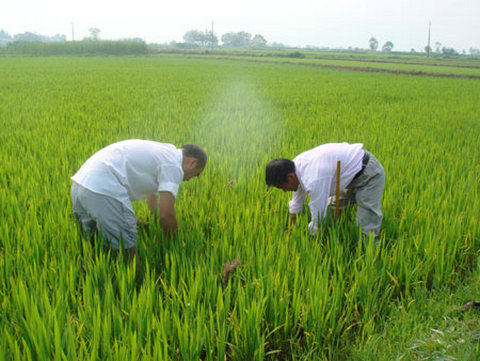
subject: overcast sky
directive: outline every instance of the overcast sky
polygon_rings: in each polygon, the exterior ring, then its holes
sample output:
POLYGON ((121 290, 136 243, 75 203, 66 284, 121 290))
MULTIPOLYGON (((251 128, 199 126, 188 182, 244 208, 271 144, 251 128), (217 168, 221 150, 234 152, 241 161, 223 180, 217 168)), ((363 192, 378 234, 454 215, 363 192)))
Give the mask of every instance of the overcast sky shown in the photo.
POLYGON ((89 36, 88 28, 96 27, 101 30, 100 39, 114 39, 139 37, 148 42, 165 43, 174 40, 181 43, 184 33, 191 29, 210 30, 213 22, 214 30, 219 39, 227 32, 245 31, 253 35, 261 33, 269 43, 275 42, 293 46, 350 47, 368 48, 368 40, 373 36, 378 40, 380 47, 387 41, 393 42, 395 50, 423 50, 427 42, 429 19, 431 23, 431 44, 434 49, 436 41, 445 46, 468 51, 470 47, 480 48, 480 0, 289 0, 245 0, 241 1, 221 0, 70 0, 3 0, 0 4, 0 28, 12 35, 28 31, 43 35, 64 34, 71 41, 73 22, 75 41, 89 36))

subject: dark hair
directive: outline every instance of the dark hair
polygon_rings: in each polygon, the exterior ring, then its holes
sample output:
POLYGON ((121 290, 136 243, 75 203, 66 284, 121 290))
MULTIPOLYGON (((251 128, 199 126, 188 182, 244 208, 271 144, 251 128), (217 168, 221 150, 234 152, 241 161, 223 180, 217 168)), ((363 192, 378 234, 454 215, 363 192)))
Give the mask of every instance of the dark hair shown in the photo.
POLYGON ((207 161, 207 155, 204 149, 197 145, 193 144, 184 144, 181 148, 185 157, 191 157, 197 159, 198 161, 196 168, 202 168, 206 165, 207 161))
POLYGON ((272 160, 267 164, 266 169, 266 184, 269 186, 274 186, 282 184, 287 182, 287 174, 295 172, 295 166, 294 162, 288 159, 278 158, 272 160))

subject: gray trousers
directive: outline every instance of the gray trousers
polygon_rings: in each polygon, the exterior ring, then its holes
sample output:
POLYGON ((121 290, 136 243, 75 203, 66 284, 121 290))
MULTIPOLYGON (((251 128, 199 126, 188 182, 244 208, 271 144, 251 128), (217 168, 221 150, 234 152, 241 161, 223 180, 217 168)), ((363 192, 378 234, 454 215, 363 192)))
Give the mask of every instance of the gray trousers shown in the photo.
POLYGON ((105 246, 118 250, 123 245, 126 250, 136 245, 135 244, 137 235, 136 217, 133 211, 114 198, 93 192, 73 182, 71 191, 73 210, 75 217, 87 234, 90 236, 100 230, 105 246))
MULTIPOLYGON (((373 232, 376 238, 378 237, 382 221, 382 215, 381 198, 384 190, 385 180, 385 173, 381 164, 372 154, 368 152, 370 158, 362 174, 353 180, 340 194, 340 209, 355 203, 358 205, 356 220, 357 226, 361 227, 363 234, 367 235, 373 232)), ((332 196, 331 207, 335 207, 334 198, 332 196)))

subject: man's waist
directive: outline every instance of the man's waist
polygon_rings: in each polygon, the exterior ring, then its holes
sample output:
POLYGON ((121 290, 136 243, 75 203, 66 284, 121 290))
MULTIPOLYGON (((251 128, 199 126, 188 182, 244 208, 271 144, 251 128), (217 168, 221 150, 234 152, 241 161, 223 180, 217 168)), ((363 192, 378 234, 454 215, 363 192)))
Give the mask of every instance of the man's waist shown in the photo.
POLYGON ((360 171, 355 175, 353 179, 355 179, 362 175, 369 161, 370 157, 370 153, 366 151, 364 151, 364 154, 362 160, 362 166, 360 171))

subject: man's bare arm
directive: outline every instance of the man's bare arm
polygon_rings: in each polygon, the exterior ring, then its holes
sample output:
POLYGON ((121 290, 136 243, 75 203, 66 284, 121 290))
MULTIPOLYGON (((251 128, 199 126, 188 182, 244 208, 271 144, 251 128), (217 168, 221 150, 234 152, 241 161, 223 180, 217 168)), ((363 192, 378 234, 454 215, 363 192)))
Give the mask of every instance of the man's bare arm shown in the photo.
POLYGON ((146 202, 149 209, 152 213, 156 211, 157 210, 159 205, 158 197, 156 194, 152 194, 154 195, 151 195, 146 198, 146 202))
POLYGON ((175 203, 175 198, 172 193, 166 191, 164 192, 159 192, 160 199, 158 201, 158 206, 160 221, 164 234, 168 236, 172 236, 176 232, 178 228, 174 207, 175 203))

